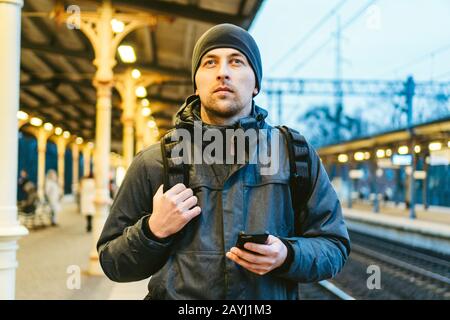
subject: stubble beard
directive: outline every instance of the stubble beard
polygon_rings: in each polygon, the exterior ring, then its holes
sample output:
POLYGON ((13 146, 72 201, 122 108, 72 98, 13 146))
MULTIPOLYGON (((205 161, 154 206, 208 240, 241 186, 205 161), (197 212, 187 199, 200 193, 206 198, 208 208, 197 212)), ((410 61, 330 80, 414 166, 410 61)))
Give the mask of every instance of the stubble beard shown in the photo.
POLYGON ((242 103, 239 102, 234 99, 221 99, 213 97, 209 97, 205 102, 201 102, 205 112, 211 116, 216 118, 227 119, 234 117, 241 113, 245 107, 242 103))

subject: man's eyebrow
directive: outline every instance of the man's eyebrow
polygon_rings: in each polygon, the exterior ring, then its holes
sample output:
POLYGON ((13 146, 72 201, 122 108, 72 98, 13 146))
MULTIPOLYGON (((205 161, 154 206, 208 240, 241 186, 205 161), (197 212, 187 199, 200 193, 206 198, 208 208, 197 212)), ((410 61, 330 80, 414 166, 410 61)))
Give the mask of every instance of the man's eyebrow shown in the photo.
MULTIPOLYGON (((232 53, 227 56, 228 58, 231 57, 244 57, 244 55, 240 53, 236 52, 235 52, 233 53, 232 53)), ((205 54, 207 55, 203 56, 202 60, 210 58, 217 58, 220 56, 213 54, 205 54)))
POLYGON ((235 56, 240 57, 244 57, 244 55, 240 53, 235 53, 237 52, 230 54, 229 57, 237 57, 235 56))

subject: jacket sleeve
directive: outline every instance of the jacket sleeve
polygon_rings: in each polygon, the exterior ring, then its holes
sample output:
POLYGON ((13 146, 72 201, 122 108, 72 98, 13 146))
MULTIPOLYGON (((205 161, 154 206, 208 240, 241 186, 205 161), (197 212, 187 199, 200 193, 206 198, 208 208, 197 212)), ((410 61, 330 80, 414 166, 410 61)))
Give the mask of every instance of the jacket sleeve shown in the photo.
POLYGON ((318 156, 310 144, 309 146, 311 161, 312 187, 312 191, 306 207, 300 218, 301 220, 301 237, 282 238, 283 242, 291 244, 292 262, 288 265, 280 270, 274 270, 276 275, 296 282, 315 282, 334 277, 343 267, 350 252, 350 241, 347 229, 343 218, 341 206, 336 193, 318 156))
MULTIPOLYGON (((101 266, 108 278, 117 282, 128 282, 141 280, 147 278, 159 270, 166 262, 169 256, 171 241, 160 242, 149 237, 147 220, 152 209, 153 190, 149 178, 144 153, 140 153, 136 157, 129 168, 111 208, 110 213, 106 221, 101 235, 97 244, 101 266)), ((158 168, 152 170, 159 172, 158 168)))

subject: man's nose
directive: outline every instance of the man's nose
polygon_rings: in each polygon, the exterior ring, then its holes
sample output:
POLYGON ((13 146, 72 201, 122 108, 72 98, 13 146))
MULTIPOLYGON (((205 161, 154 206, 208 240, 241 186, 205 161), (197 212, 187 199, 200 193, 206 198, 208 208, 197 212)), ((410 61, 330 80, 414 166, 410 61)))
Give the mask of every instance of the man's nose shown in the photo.
POLYGON ((217 76, 217 80, 222 80, 220 81, 226 80, 230 80, 229 67, 227 63, 221 63, 218 69, 217 76))

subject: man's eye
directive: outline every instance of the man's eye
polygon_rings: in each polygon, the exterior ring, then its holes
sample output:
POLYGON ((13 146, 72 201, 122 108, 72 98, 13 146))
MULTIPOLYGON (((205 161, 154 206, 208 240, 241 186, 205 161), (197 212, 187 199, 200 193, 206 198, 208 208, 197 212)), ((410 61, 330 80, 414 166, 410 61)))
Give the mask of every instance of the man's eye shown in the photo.
POLYGON ((240 59, 234 58, 236 59, 232 59, 232 62, 237 64, 241 64, 244 62, 240 59))
POLYGON ((214 64, 216 62, 213 60, 207 60, 205 63, 205 65, 210 66, 214 64))

